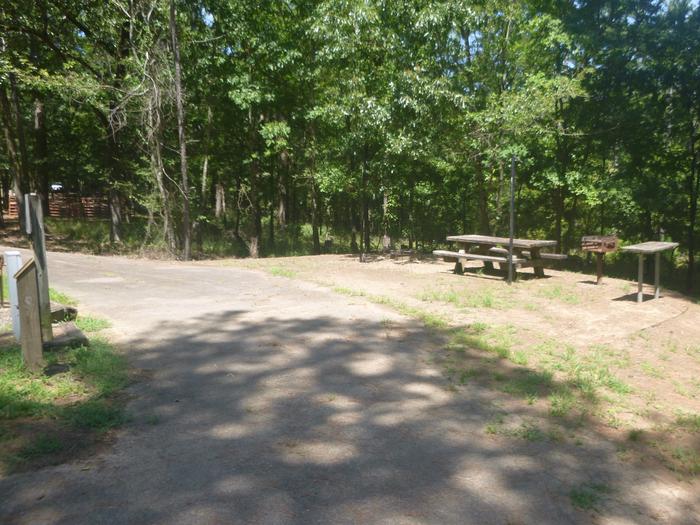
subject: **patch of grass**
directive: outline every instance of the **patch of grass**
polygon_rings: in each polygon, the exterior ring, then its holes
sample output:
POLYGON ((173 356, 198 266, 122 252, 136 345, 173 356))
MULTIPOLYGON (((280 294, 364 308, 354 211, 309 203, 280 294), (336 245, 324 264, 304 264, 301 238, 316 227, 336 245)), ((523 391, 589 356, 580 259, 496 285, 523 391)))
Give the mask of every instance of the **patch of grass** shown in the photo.
POLYGON ((510 436, 532 442, 543 441, 547 438, 547 434, 541 430, 538 426, 528 422, 524 422, 518 427, 509 431, 510 436))
POLYGON ((673 470, 693 476, 700 475, 700 453, 695 448, 678 446, 673 448, 670 452, 670 455, 673 461, 671 467, 673 470))
POLYGON ((90 348, 80 347, 73 352, 74 360, 73 369, 83 380, 95 388, 100 396, 107 396, 124 387, 128 382, 128 372, 126 359, 115 352, 112 346, 104 340, 92 340, 90 348))
POLYGON ((59 399, 69 396, 84 396, 87 391, 86 386, 69 374, 60 374, 50 377, 29 372, 23 365, 19 346, 14 346, 0 350, 0 419, 12 420, 21 417, 38 417, 52 415, 55 411, 54 403, 59 399))
POLYGON ((417 297, 421 300, 428 302, 437 301, 452 304, 458 307, 462 306, 462 298, 455 290, 443 291, 430 290, 424 292, 417 297))
POLYGON ((428 302, 440 302, 452 305, 459 308, 489 308, 498 309, 507 307, 509 305, 494 294, 493 290, 463 290, 461 291, 451 288, 448 290, 427 290, 417 296, 418 299, 428 302))
POLYGON ((26 445, 17 453, 18 459, 28 461, 43 456, 53 454, 62 450, 65 445, 58 437, 50 435, 40 435, 38 438, 26 445))
POLYGON ((642 441, 644 435, 644 431, 640 429, 633 429, 628 432, 627 439, 632 442, 638 442, 642 441))
POLYGON ((503 385, 502 390, 514 396, 527 398, 530 397, 537 397, 547 392, 552 386, 552 374, 547 372, 541 372, 529 370, 519 370, 503 385))
POLYGON ((572 488, 569 493, 572 504, 576 507, 582 510, 595 510, 602 501, 603 497, 610 491, 606 484, 599 483, 586 483, 576 487, 572 488))
POLYGON ((662 370, 654 366, 648 362, 643 362, 640 366, 644 374, 650 377, 657 378, 663 378, 664 376, 662 370))
POLYGON ((111 323, 106 319, 88 316, 78 316, 75 322, 76 326, 81 330, 88 333, 100 331, 111 327, 111 323))
POLYGON ((550 415, 557 417, 567 417, 576 405, 576 398, 570 388, 559 388, 549 396, 550 410, 550 415))
POLYGON ((496 435, 501 433, 502 429, 505 419, 502 414, 497 414, 491 418, 491 419, 487 424, 485 428, 485 433, 492 435, 496 435))
POLYGON ((471 378, 478 376, 478 371, 471 369, 464 369, 459 372, 457 380, 462 385, 467 384, 471 378))
POLYGON ((268 268, 267 267, 266 271, 271 274, 275 276, 285 277, 288 278, 293 278, 297 276, 297 272, 288 268, 277 266, 272 266, 268 268))
POLYGON ((493 417, 487 424, 484 430, 486 434, 493 435, 499 435, 534 442, 547 440, 548 435, 532 422, 524 422, 516 427, 507 427, 505 424, 505 417, 500 414, 493 417))
POLYGON ((66 306, 74 306, 78 304, 77 300, 69 296, 64 293, 49 287, 49 295, 50 301, 56 302, 66 306))
POLYGON ((355 290, 349 288, 343 287, 335 287, 334 286, 333 291, 339 294, 348 296, 353 297, 362 297, 366 295, 364 292, 355 290))
POLYGON ((694 433, 700 433, 700 414, 682 414, 677 416, 674 422, 674 427, 681 429, 694 433))
POLYGON ((126 420, 125 414, 122 406, 110 402, 104 399, 92 399, 86 402, 67 407, 64 411, 64 416, 67 421, 75 427, 94 430, 99 432, 103 432, 122 425, 126 420))
POLYGON ((580 304, 580 299, 578 295, 572 291, 566 289, 560 284, 556 284, 554 285, 546 286, 540 289, 536 294, 542 298, 558 300, 570 304, 580 304))
POLYGON ((415 318, 421 321, 428 328, 439 329, 443 329, 447 328, 449 324, 446 318, 418 308, 413 307, 402 302, 386 296, 370 295, 366 295, 367 299, 374 303, 388 306, 405 316, 415 318))
POLYGON ((0 471, 8 472, 42 466, 57 460, 69 459, 67 452, 82 450, 81 446, 61 436, 66 432, 77 432, 78 438, 88 446, 95 442, 93 436, 120 425, 125 421, 123 402, 113 395, 128 383, 127 363, 106 340, 92 340, 90 347, 56 350, 45 354, 46 363, 61 365, 63 370, 48 377, 43 372, 31 373, 23 367, 20 348, 16 346, 0 349, 0 421, 7 439, 3 445, 6 452, 0 454, 0 471), (27 441, 21 430, 27 420, 41 425, 42 433, 38 438, 27 441))
POLYGON ((515 351, 512 355, 512 359, 511 359, 514 363, 522 366, 526 366, 528 363, 528 357, 526 353, 522 350, 517 350, 519 351, 515 351))

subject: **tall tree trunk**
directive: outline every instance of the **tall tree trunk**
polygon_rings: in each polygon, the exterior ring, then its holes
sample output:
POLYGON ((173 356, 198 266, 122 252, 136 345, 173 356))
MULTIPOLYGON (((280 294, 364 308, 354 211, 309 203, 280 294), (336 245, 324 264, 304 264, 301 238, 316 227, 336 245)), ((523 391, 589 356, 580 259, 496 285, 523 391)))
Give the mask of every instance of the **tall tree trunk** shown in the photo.
POLYGON ((177 113, 181 180, 181 191, 183 199, 182 227, 183 243, 183 249, 182 256, 184 261, 191 260, 191 234, 189 189, 187 159, 186 139, 185 132, 185 115, 181 74, 181 64, 179 44, 177 35, 175 5, 174 0, 170 0, 170 19, 169 21, 175 70, 174 80, 175 86, 175 97, 177 113))
POLYGON ((287 215, 287 206, 288 194, 287 187, 288 185, 287 180, 289 177, 289 157, 287 152, 283 151, 280 155, 280 163, 282 170, 281 170, 277 179, 277 196, 278 200, 277 213, 277 221, 282 232, 286 231, 287 215))
POLYGON ((218 220, 223 217, 226 211, 225 191, 224 187, 221 183, 217 183, 215 187, 215 216, 218 220))
POLYGON ((562 239, 563 223, 564 203, 563 188, 557 188, 554 195, 555 199, 554 205, 555 213, 555 239, 557 242, 558 249, 562 250, 562 239))
POLYGON ((688 186, 690 200, 688 222, 688 235, 687 239, 688 259, 688 265, 686 279, 686 287, 688 291, 692 291, 693 287, 695 264, 695 233, 697 221, 698 204, 698 200, 700 196, 700 173, 698 173, 698 152, 696 144, 698 139, 697 135, 697 131, 693 122, 691 120, 691 129, 689 149, 690 157, 690 169, 688 177, 688 186))
POLYGON ((488 208, 488 193, 486 188, 486 184, 482 161, 479 157, 476 162, 476 170, 475 175, 478 194, 478 214, 479 234, 488 235, 491 233, 488 208))
POLYGON ((320 243, 319 226, 318 190, 315 178, 315 173, 312 173, 310 182, 311 196, 311 207, 312 229, 313 253, 317 255, 321 253, 320 243))
POLYGON ((12 189, 14 193, 19 216, 20 231, 25 232, 24 209, 23 202, 25 193, 27 188, 27 183, 26 179, 23 175, 20 156, 17 148, 12 111, 5 87, 0 84, 0 113, 2 123, 12 180, 12 189))
POLYGON ((269 217, 269 224, 268 228, 269 232, 269 241, 268 243, 271 251, 274 251, 275 243, 275 198, 275 182, 274 167, 271 167, 270 182, 270 188, 269 186, 270 194, 269 217))
POLYGON ((204 159, 202 169, 201 192, 201 198, 202 206, 208 208, 207 198, 208 199, 207 191, 208 193, 208 180, 209 158, 210 142, 212 122, 212 112, 211 105, 207 104, 207 118, 204 142, 204 159))
POLYGON ((362 169, 361 184, 361 196, 362 200, 361 204, 362 210, 362 222, 363 252, 368 253, 371 247, 370 238, 369 211, 369 206, 367 162, 367 147, 365 146, 364 150, 361 171, 362 169))
POLYGON ((35 146, 34 150, 37 190, 40 197, 45 218, 49 216, 49 208, 48 204, 49 194, 48 152, 45 112, 45 107, 43 99, 37 96, 34 101, 34 130, 35 146))
POLYGON ((161 206, 163 223, 163 236, 170 254, 174 254, 177 247, 174 233, 171 206, 169 195, 165 182, 165 170, 162 158, 162 126, 160 96, 160 92, 157 84, 153 82, 152 90, 149 96, 147 111, 148 139, 150 154, 151 168, 155 178, 161 202, 161 206))

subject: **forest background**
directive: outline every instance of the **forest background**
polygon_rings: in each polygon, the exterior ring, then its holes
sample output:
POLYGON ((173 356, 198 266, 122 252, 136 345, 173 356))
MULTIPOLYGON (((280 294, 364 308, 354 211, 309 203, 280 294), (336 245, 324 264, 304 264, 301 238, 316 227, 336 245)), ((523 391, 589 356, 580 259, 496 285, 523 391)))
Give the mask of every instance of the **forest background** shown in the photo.
POLYGON ((700 287, 697 267, 700 124, 700 7, 691 1, 328 0, 324 1, 152 0, 3 0, 0 10, 0 174, 4 199, 37 191, 46 203, 53 184, 66 192, 107 197, 110 211, 108 221, 51 221, 48 230, 89 237, 115 251, 153 249, 182 259, 228 255, 277 255, 377 249, 384 234, 409 249, 430 250, 455 233, 507 234, 510 159, 517 158, 517 236, 556 239, 562 252, 575 252, 584 234, 617 233, 625 243, 656 239, 680 241, 669 276, 687 290, 700 287))

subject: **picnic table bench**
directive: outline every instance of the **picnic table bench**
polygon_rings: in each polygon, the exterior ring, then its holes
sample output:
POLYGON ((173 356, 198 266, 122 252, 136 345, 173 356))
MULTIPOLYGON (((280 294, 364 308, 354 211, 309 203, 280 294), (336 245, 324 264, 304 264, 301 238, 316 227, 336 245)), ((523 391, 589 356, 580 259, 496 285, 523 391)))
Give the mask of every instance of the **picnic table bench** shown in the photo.
MULTIPOLYGON (((435 250, 433 254, 440 257, 449 262, 455 262, 455 273, 463 273, 462 260, 474 260, 483 261, 484 267, 490 270, 494 269, 494 263, 498 263, 501 270, 507 268, 509 238, 480 235, 456 235, 447 237, 447 241, 454 242, 460 246, 459 251, 435 250)), ((544 266, 548 260, 562 260, 567 258, 566 254, 549 253, 540 251, 544 248, 555 247, 558 242, 551 240, 521 239, 513 239, 513 264, 515 268, 532 267, 536 276, 544 277, 544 266)))

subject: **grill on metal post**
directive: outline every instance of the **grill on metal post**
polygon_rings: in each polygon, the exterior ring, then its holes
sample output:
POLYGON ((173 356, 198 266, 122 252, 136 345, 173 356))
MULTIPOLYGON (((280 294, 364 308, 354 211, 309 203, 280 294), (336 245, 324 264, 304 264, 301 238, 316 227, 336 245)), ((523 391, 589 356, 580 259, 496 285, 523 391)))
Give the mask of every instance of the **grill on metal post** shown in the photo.
POLYGON ((586 236, 582 237, 582 242, 581 246, 583 251, 596 253, 596 261, 597 277, 596 284, 600 284, 602 282, 603 270, 603 262, 604 254, 610 252, 617 250, 618 244, 618 237, 614 235, 603 236, 597 235, 595 236, 586 236))

